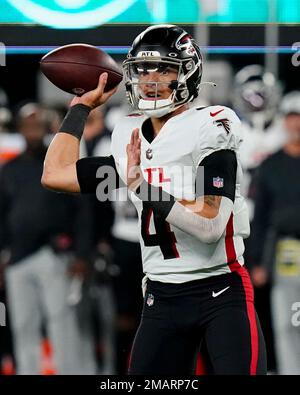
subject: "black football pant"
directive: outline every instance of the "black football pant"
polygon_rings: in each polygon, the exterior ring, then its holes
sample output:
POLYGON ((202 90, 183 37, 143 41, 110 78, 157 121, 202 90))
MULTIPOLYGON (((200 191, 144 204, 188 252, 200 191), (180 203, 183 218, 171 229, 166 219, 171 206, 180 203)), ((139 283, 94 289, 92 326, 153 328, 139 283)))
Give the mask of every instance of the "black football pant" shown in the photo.
POLYGON ((247 375, 266 374, 266 354, 264 340, 259 321, 255 311, 253 289, 248 273, 245 268, 241 268, 234 272, 181 284, 162 283, 148 280, 141 321, 133 345, 128 374, 139 374, 190 375, 195 374, 196 358, 201 342, 205 341, 213 374, 242 374, 247 375))

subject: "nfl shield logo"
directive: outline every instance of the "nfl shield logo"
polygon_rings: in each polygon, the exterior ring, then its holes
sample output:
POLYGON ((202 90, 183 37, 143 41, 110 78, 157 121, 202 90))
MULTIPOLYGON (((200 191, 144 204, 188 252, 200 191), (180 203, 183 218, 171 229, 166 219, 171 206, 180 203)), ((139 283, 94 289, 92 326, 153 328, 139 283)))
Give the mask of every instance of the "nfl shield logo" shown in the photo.
POLYGON ((153 305, 154 303, 154 296, 152 294, 148 294, 147 300, 146 302, 149 307, 153 305))
POLYGON ((217 177, 215 178, 213 178, 213 186, 217 188, 222 188, 224 186, 224 182, 223 178, 217 177))

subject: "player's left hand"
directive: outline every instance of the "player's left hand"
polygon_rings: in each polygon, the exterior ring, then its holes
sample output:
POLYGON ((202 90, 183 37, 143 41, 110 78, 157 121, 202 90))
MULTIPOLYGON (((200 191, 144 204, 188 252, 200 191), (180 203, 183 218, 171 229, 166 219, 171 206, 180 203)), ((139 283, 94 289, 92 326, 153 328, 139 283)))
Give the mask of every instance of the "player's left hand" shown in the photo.
POLYGON ((141 140, 139 136, 139 129, 137 128, 132 131, 130 142, 126 147, 128 163, 127 161, 127 182, 128 188, 134 190, 141 182, 143 178, 140 166, 141 148, 141 140))

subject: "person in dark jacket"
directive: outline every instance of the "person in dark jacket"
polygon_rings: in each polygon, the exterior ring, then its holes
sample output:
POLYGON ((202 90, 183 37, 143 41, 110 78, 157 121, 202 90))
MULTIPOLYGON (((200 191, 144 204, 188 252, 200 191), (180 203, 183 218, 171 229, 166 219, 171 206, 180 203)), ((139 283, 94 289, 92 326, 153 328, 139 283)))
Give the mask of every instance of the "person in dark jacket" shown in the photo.
POLYGON ((38 104, 28 103, 19 110, 17 121, 19 130, 26 140, 26 150, 1 168, 0 179, 0 251, 6 252, 6 263, 5 276, 14 347, 18 374, 40 374, 40 353, 41 327, 43 323, 53 348, 55 369, 58 374, 95 374, 95 364, 91 339, 83 336, 79 327, 75 309, 73 305, 74 285, 78 284, 78 276, 82 276, 82 269, 89 251, 88 218, 85 214, 85 206, 78 197, 54 194, 41 186, 40 182, 46 150, 44 139, 47 131, 44 111, 38 104))
POLYGON ((253 283, 258 287, 264 285, 271 276, 273 284, 271 295, 272 316, 274 328, 276 356, 277 356, 278 374, 300 374, 300 333, 299 329, 300 289, 300 186, 299 182, 300 164, 300 91, 286 94, 281 105, 281 111, 283 115, 283 126, 287 136, 287 141, 283 148, 266 159, 258 170, 254 184, 255 198, 255 211, 252 230, 253 235, 251 252, 253 261, 257 263, 252 272, 253 283))

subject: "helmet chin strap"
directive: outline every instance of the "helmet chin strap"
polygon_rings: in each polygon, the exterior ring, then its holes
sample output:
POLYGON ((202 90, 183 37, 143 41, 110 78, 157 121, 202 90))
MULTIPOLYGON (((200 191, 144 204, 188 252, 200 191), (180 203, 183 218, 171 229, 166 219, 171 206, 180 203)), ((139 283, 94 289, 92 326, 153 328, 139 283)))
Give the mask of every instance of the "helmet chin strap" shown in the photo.
POLYGON ((143 113, 147 116, 151 118, 151 117, 156 118, 160 118, 166 115, 172 111, 168 108, 162 108, 164 109, 148 110, 142 110, 143 113))
POLYGON ((171 94, 167 99, 153 100, 146 100, 142 98, 139 99, 138 108, 141 112, 150 117, 160 118, 169 113, 180 107, 175 105, 174 101, 176 93, 176 89, 177 89, 180 83, 176 80, 172 80, 168 87, 174 91, 171 94))
POLYGON ((167 99, 156 100, 150 101, 142 99, 139 100, 139 110, 143 112, 146 115, 150 117, 154 117, 159 118, 167 114, 173 110, 171 107, 174 103, 173 103, 172 99, 169 98, 167 99), (158 105, 159 102, 159 107, 158 105))

